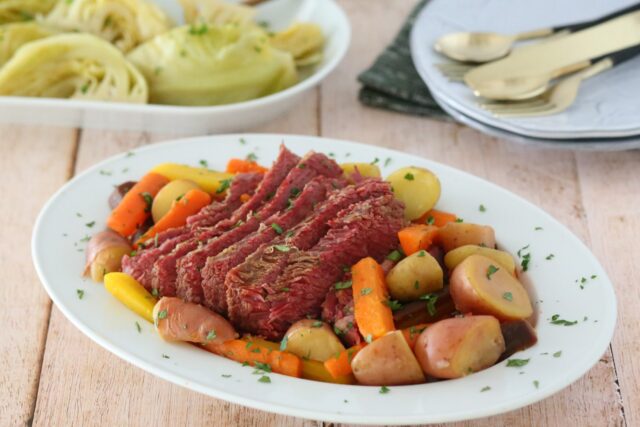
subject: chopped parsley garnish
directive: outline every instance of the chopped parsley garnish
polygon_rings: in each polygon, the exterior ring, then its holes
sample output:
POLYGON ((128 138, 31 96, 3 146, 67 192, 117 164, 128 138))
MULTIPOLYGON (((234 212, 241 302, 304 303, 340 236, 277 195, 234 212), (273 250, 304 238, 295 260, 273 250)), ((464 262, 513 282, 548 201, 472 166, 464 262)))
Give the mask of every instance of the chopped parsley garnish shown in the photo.
POLYGON ((199 161, 199 163, 202 167, 207 168, 208 168, 208 162, 205 160, 203 159, 199 161))
POLYGON ((107 170, 102 170, 102 169, 99 171, 100 175, 107 176, 111 176, 112 174, 112 172, 107 170))
POLYGON ((462 223, 464 220, 461 218, 456 218, 455 221, 457 223, 462 223))
POLYGON ((255 362, 254 367, 258 370, 262 371, 266 373, 271 373, 272 371, 272 369, 270 365, 266 363, 259 362, 255 362))
POLYGON ((258 380, 258 382, 265 383, 271 383, 271 381, 270 377, 266 376, 267 375, 262 375, 258 380))
POLYGON ((522 367, 528 364, 530 360, 531 359, 508 359, 506 367, 522 367))
POLYGON ((563 319, 562 320, 558 314, 554 314, 551 318, 550 323, 554 325, 570 326, 574 325, 578 323, 578 321, 570 321, 563 319))
POLYGON ((199 26, 195 25, 191 25, 189 29, 189 34, 197 36, 206 34, 208 32, 208 28, 207 24, 203 23, 199 26))
POLYGON ((433 293, 431 294, 427 294, 420 297, 421 300, 423 300, 427 301, 427 309, 430 315, 430 316, 434 316, 436 313, 436 309, 435 305, 438 299, 438 295, 433 293))
POLYGON ((503 299, 504 299, 508 301, 512 301, 513 300, 513 296, 511 292, 506 292, 502 294, 503 299))
POLYGON ((323 326, 323 322, 321 321, 314 321, 311 326, 313 327, 311 328, 319 328, 323 326))
POLYGON ((402 252, 398 250, 395 250, 393 251, 387 255, 387 259, 396 262, 394 261, 398 261, 403 257, 403 253, 402 252))
POLYGON ((334 288, 337 290, 346 289, 352 287, 352 282, 351 280, 347 280, 347 281, 338 282, 334 284, 334 288))
POLYGON ((380 159, 376 157, 370 164, 373 165, 377 164, 378 162, 379 164, 380 159))
POLYGON ((289 252, 291 248, 289 246, 285 245, 274 245, 274 248, 279 251, 282 252, 289 252))
POLYGON ((292 188, 290 192, 290 194, 293 198, 294 197, 298 196, 301 192, 302 191, 298 188, 292 188))
POLYGON ((597 277, 597 275, 591 275, 590 279, 591 278, 592 279, 596 279, 597 277))
POLYGON ((435 218, 431 215, 427 217, 426 222, 427 225, 433 225, 435 222, 435 218))
POLYGON ((555 358, 559 358, 561 356, 562 352, 563 351, 558 351, 554 353, 553 352, 553 357, 555 358))
POLYGON ((371 334, 368 334, 365 338, 365 340, 367 343, 371 343, 373 340, 373 338, 371 334))
POLYGON ((393 160, 389 157, 385 159, 384 166, 387 167, 392 161, 393 160))
POLYGON ((162 354, 162 358, 169 359, 170 357, 168 355, 164 354, 162 354))
POLYGON ((360 293, 363 297, 364 296, 371 294, 372 290, 371 288, 365 287, 367 288, 363 288, 360 293))
POLYGON ((158 297, 159 296, 159 292, 157 288, 152 288, 151 294, 155 297, 158 297))
POLYGON ((79 299, 83 299, 84 295, 84 290, 78 289, 77 288, 76 292, 79 299))
POLYGON ((523 271, 527 271, 530 261, 531 256, 529 252, 525 253, 523 252, 528 249, 530 245, 526 245, 517 251, 517 254, 520 259, 521 257, 521 266, 523 271))
POLYGON ((385 394, 389 393, 390 389, 386 386, 382 386, 379 391, 380 394, 385 394))
POLYGON ((335 325, 333 328, 334 333, 338 336, 340 336, 344 334, 345 332, 337 327, 335 325))
POLYGON ((225 378, 229 378, 233 375, 229 374, 221 374, 221 377, 225 378))
POLYGON ((393 311, 396 311, 402 308, 402 304, 399 301, 395 300, 385 300, 385 304, 393 311))
POLYGON ((414 175, 412 173, 408 172, 407 172, 404 177, 405 180, 412 181, 414 180, 414 175))
POLYGON ((143 199, 146 204, 145 212, 150 212, 153 201, 153 196, 148 192, 142 192, 144 193, 140 193, 140 195, 143 199))
POLYGON ((417 255, 417 257, 424 257, 426 255, 426 251, 424 250, 420 250, 417 255))
POLYGON ((85 224, 86 227, 91 228, 96 224, 96 221, 92 221, 90 222, 85 224))
POLYGON ((486 386, 484 387, 479 391, 481 392, 485 392, 490 390, 491 388, 490 386, 486 386))
POLYGON ((164 309, 158 313, 158 319, 165 319, 167 317, 168 313, 167 309, 164 309))
POLYGON ((536 226, 534 229, 534 231, 538 231, 543 230, 543 228, 539 226, 536 226))
POLYGON ((552 253, 545 257, 546 260, 550 260, 554 258, 556 256, 552 253))
POLYGON ((285 351, 287 347, 288 343, 288 337, 285 335, 283 339, 281 340, 280 345, 280 351, 285 351))
POLYGON ((258 158, 256 154, 252 152, 248 154, 247 153, 246 159, 247 161, 252 162, 256 162, 258 158))
POLYGON ((78 212, 76 212, 76 216, 78 217, 82 217, 82 214, 78 212))
POLYGON ((276 223, 272 223, 271 226, 274 231, 278 234, 282 234, 283 233, 283 229, 276 223))
POLYGON ((539 382, 538 380, 534 380, 533 382, 533 386, 534 385, 536 389, 539 388, 539 382))
POLYGON ((209 331, 206 337, 206 341, 210 341, 216 338, 217 336, 217 335, 214 329, 213 329, 209 331))
POLYGON ((142 331, 142 329, 138 321, 135 322, 135 323, 137 331, 139 332, 137 333, 141 333, 142 331))
POLYGON ((239 140, 240 144, 245 145, 246 145, 246 141, 247 142, 245 138, 240 138, 239 140))
POLYGON ((482 204, 480 204, 479 207, 479 211, 482 212, 486 212, 486 207, 482 204))
POLYGON ((230 186, 232 181, 232 178, 228 178, 220 181, 218 189, 216 190, 216 194, 218 194, 222 193, 227 190, 230 186))
POLYGON ((500 269, 492 264, 487 268, 486 276, 488 280, 491 280, 491 276, 497 272, 500 269))

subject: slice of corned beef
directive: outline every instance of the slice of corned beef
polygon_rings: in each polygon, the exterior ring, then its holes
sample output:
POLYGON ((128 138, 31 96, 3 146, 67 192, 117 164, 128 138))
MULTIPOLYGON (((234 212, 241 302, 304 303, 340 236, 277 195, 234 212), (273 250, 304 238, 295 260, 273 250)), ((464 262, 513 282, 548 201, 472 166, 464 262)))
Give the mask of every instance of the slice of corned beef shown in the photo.
POLYGON ((280 339, 291 324, 307 316, 318 316, 323 302, 331 286, 341 278, 344 273, 343 268, 350 265, 367 256, 381 259, 398 244, 397 233, 404 224, 403 205, 391 194, 357 203, 340 212, 337 217, 329 222, 329 232, 309 251, 299 251, 294 246, 274 247, 274 250, 292 252, 287 267, 275 282, 262 284, 259 288, 253 287, 235 288, 236 297, 229 301, 229 316, 233 323, 242 330, 260 335, 270 339, 280 339))
POLYGON ((242 288, 250 286, 259 289, 269 285, 285 270, 291 252, 274 251, 274 245, 285 245, 294 247, 300 250, 307 250, 316 244, 326 233, 329 227, 329 221, 337 216, 339 212, 353 204, 385 195, 393 194, 389 183, 376 179, 369 179, 354 185, 352 185, 332 193, 329 198, 315 208, 313 215, 284 235, 277 239, 269 245, 265 244, 260 247, 243 262, 229 271, 225 279, 227 305, 237 297, 237 293, 242 288))
MULTIPOLYGON (((180 244, 202 232, 191 227, 184 226, 167 230, 158 234, 158 238, 153 240, 153 245, 139 250, 135 256, 124 256, 122 262, 122 270, 136 279, 147 289, 151 291, 154 287, 159 291, 163 286, 154 285, 154 266, 157 260, 164 256, 169 254, 180 244)), ((208 209, 206 220, 201 215, 202 211, 193 216, 199 216, 202 223, 214 224, 230 216, 241 204, 241 196, 254 190, 256 185, 263 177, 259 174, 238 174, 231 183, 225 199, 221 202, 214 202, 202 210, 208 209)), ((160 295, 171 296, 176 294, 166 294, 160 293, 160 295)))
MULTIPOLYGON (((188 294, 183 289, 190 289, 189 293, 193 295, 203 295, 201 287, 202 279, 201 270, 204 266, 208 257, 215 256, 227 247, 238 241, 258 229, 261 221, 288 207, 292 199, 298 196, 304 186, 316 176, 323 176, 331 178, 338 178, 342 173, 341 168, 332 160, 323 154, 310 152, 291 170, 269 201, 256 212, 248 215, 244 220, 240 219, 230 230, 219 236, 211 239, 204 245, 188 253, 177 262, 177 286, 180 293, 188 294)), ((262 182, 266 182, 267 176, 262 182)))
MULTIPOLYGON (((327 191, 332 191, 333 189, 329 182, 334 183, 332 179, 321 176, 315 178, 306 185, 300 194, 287 209, 271 216, 260 225, 259 229, 238 242, 228 247, 215 256, 209 257, 202 271, 202 286, 207 306, 213 307, 218 313, 226 313, 226 289, 224 284, 226 275, 229 270, 242 262, 262 244, 267 243, 286 232, 313 212, 315 205, 326 198, 327 191)), ((339 185, 336 181, 335 185, 339 185)))
MULTIPOLYGON (((352 288, 340 289, 336 289, 333 286, 328 293, 322 305, 322 319, 326 322, 332 325, 337 336, 348 346, 355 346, 363 341, 354 316, 354 304, 352 288)), ((346 278, 343 278, 340 283, 344 283, 346 278)))
POLYGON ((187 218, 187 225, 193 228, 200 227, 209 227, 214 226, 220 221, 231 217, 234 212, 239 209, 242 204, 242 196, 246 194, 250 196, 254 194, 264 175, 257 173, 243 173, 236 175, 232 178, 228 192, 223 202, 213 202, 204 208, 199 212, 187 218))

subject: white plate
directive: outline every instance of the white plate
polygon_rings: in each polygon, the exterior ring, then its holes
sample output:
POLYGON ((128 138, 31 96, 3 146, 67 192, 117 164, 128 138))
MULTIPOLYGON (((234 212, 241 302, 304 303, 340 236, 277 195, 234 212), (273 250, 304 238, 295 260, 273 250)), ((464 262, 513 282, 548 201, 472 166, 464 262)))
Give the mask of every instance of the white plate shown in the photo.
POLYGON ((534 138, 568 139, 585 138, 616 138, 640 135, 640 103, 636 100, 640 94, 640 73, 636 72, 640 64, 640 56, 583 83, 577 101, 569 110, 556 115, 528 118, 497 118, 479 107, 471 91, 462 83, 449 81, 436 69, 434 64, 449 61, 434 51, 432 47, 436 39, 449 32, 466 31, 493 31, 510 34, 534 28, 551 26, 591 19, 632 4, 633 0, 565 0, 560 2, 553 0, 542 0, 533 2, 526 0, 501 1, 431 0, 417 17, 411 36, 411 51, 416 68, 429 88, 455 109, 476 120, 494 127, 534 138))
POLYGON ((616 302, 613 288, 604 270, 585 246, 561 224, 532 204, 495 185, 445 165, 392 150, 331 139, 286 135, 227 135, 190 139, 154 145, 110 158, 77 176, 53 196, 43 209, 35 225, 32 243, 32 255, 37 272, 51 298, 68 319, 90 338, 125 360, 153 374, 187 388, 236 403, 281 414, 346 423, 402 424, 453 421, 487 416, 512 410, 540 400, 566 387, 586 373, 606 350, 615 326, 616 302), (173 344, 162 341, 152 327, 109 295, 102 286, 80 278, 84 259, 82 237, 103 228, 108 214, 107 197, 117 183, 138 178, 156 164, 169 160, 197 165, 200 159, 206 159, 213 168, 223 168, 228 158, 255 153, 264 165, 275 159, 281 142, 300 155, 312 149, 334 154, 338 161, 372 161, 377 157, 385 175, 401 166, 416 165, 431 169, 439 176, 443 187, 439 208, 455 212, 467 221, 490 224, 495 228, 500 244, 511 253, 528 244, 532 262, 524 280, 536 302, 539 340, 537 345, 514 356, 532 360, 522 369, 507 367, 505 362, 462 379, 429 384, 390 388, 390 393, 380 395, 378 387, 334 385, 271 374, 272 384, 259 383, 251 369, 188 345, 173 344), (571 327, 553 325, 547 320, 554 314, 579 323, 571 327), (591 275, 583 289, 574 281, 591 275), (142 333, 136 332, 135 321, 144 324, 142 333), (85 291, 83 300, 77 298, 77 288, 85 291), (556 254, 552 261, 544 260, 548 253, 556 254), (486 212, 479 212, 479 204, 485 204, 486 212), (84 225, 91 221, 97 221, 91 229, 84 225), (551 355, 562 351, 561 358, 551 355))
MULTIPOLYGON (((317 66, 312 74, 297 84, 283 91, 258 99, 227 105, 204 107, 169 106, 148 104, 144 105, 73 100, 17 97, 0 97, 0 121, 12 123, 33 123, 63 126, 102 128, 119 130, 126 129, 142 131, 191 133, 195 134, 218 133, 243 130, 261 125, 281 115, 300 102, 309 90, 318 84, 334 70, 343 58, 350 44, 350 24, 343 10, 332 0, 272 0, 258 7, 257 20, 269 23, 271 28, 280 29, 295 21, 313 22, 320 25, 326 37, 323 62, 317 66)), ((159 5, 177 22, 183 22, 178 0, 151 0, 159 5)))
POLYGON ((432 92, 433 98, 445 112, 454 118, 458 122, 491 136, 524 145, 555 149, 589 151, 620 151, 638 149, 640 148, 640 136, 623 138, 609 139, 590 139, 560 140, 533 138, 517 134, 482 123, 456 110, 443 99, 439 97, 436 93, 432 92))

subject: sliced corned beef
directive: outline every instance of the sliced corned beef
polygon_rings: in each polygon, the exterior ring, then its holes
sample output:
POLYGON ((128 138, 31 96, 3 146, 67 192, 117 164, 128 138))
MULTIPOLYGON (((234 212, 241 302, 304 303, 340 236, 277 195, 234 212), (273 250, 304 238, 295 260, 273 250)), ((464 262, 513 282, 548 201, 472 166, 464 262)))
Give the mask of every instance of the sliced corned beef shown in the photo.
POLYGON ((338 187, 338 183, 331 179, 322 176, 315 178, 306 185, 290 207, 285 210, 273 215, 262 223, 259 229, 240 241, 228 247, 216 256, 209 257, 202 271, 202 283, 206 304, 220 313, 226 313, 226 289, 224 284, 226 275, 229 270, 242 262, 262 244, 267 243, 286 232, 313 212, 315 205, 326 198, 327 191, 333 191, 331 183, 338 187))
POLYGON ((259 289, 269 286, 286 268, 291 252, 285 252, 274 250, 274 245, 278 244, 291 246, 301 250, 307 250, 316 244, 326 233, 329 227, 329 221, 335 217, 341 211, 356 203, 385 195, 392 195, 391 187, 389 183, 376 179, 369 179, 354 185, 349 186, 331 194, 329 198, 315 208, 314 215, 295 227, 291 231, 273 242, 269 245, 265 244, 260 247, 243 262, 229 271, 225 279, 226 298, 228 306, 236 297, 241 288, 248 287, 259 289))
MULTIPOLYGON (((334 330, 340 339, 348 346, 353 346, 362 342, 362 338, 359 332, 354 315, 354 304, 352 288, 340 289, 336 289, 333 286, 328 293, 322 305, 322 319, 333 326, 334 330)), ((344 283, 345 279, 344 277, 340 283, 344 283)))
MULTIPOLYGON (((190 252, 177 261, 177 286, 180 294, 188 294, 183 289, 188 289, 191 295, 202 295, 201 285, 202 281, 201 270, 206 263, 208 257, 215 256, 227 247, 245 237, 257 229, 262 221, 286 208, 293 198, 297 197, 303 187, 316 176, 323 176, 331 178, 338 178, 342 173, 341 168, 332 160, 323 154, 310 152, 289 172, 269 201, 254 213, 248 213, 247 217, 236 222, 231 229, 217 237, 212 238, 204 245, 190 252)), ((264 177, 263 184, 267 181, 268 177, 264 177)), ((260 192, 261 187, 256 193, 260 192)))
POLYGON ((307 251, 300 251, 294 247, 274 247, 273 250, 291 252, 286 269, 275 282, 266 283, 259 287, 251 286, 240 288, 234 288, 235 294, 233 298, 228 299, 230 320, 240 329, 272 339, 280 339, 291 324, 307 316, 318 316, 323 302, 331 286, 342 277, 344 266, 349 266, 368 255, 380 260, 398 244, 397 233, 404 224, 403 205, 391 194, 355 204, 340 212, 337 217, 329 222, 330 230, 313 248, 307 251))
MULTIPOLYGON (((157 289, 161 295, 173 297, 174 293, 161 293, 163 286, 155 285, 154 265, 158 259, 169 254, 180 244, 192 238, 202 231, 186 226, 172 229, 159 233, 152 246, 139 250, 136 256, 124 256, 122 262, 122 270, 136 279, 148 290, 157 289)), ((262 177, 260 174, 248 173, 235 176, 224 200, 220 202, 216 201, 202 210, 207 210, 206 220, 201 211, 193 216, 200 218, 198 223, 214 224, 229 217, 241 204, 241 195, 252 193, 262 177)), ((168 290, 174 289, 168 286, 168 290)))

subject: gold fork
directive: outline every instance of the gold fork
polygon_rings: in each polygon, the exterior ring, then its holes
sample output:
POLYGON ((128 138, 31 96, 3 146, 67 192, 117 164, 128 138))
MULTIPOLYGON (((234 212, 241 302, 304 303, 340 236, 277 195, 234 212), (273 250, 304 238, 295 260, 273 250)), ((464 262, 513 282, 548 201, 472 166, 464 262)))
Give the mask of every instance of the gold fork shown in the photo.
POLYGON ((596 62, 592 65, 561 80, 541 94, 526 100, 514 102, 484 101, 478 103, 480 107, 490 112, 497 117, 527 117, 556 114, 569 108, 575 101, 582 81, 608 70, 640 53, 640 47, 636 46, 618 52, 596 62))

